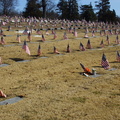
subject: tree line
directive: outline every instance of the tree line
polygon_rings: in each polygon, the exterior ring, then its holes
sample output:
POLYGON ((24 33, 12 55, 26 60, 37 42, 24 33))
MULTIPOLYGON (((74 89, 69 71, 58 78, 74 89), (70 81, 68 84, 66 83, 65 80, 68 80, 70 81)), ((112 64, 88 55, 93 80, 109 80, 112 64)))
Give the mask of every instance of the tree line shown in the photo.
POLYGON ((88 5, 79 5, 77 0, 59 0, 58 3, 54 3, 53 0, 27 0, 27 3, 24 10, 20 12, 15 9, 15 8, 17 4, 18 0, 0 0, 0 15, 10 15, 8 16, 15 15, 21 15, 25 17, 34 17, 38 18, 43 17, 41 18, 60 19, 76 20, 80 19, 79 20, 85 19, 83 20, 90 21, 107 22, 115 22, 120 21, 120 19, 118 15, 117 17, 115 10, 110 10, 110 1, 108 0, 96 0, 95 3, 95 9, 90 2, 88 5))

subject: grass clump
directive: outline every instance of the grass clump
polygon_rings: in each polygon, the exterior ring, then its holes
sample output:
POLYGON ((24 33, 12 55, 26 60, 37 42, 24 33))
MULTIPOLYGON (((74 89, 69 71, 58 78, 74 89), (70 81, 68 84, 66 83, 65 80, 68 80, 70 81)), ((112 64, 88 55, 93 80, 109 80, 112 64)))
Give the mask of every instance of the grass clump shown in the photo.
POLYGON ((86 98, 84 97, 74 97, 71 99, 77 102, 84 103, 86 102, 86 98))

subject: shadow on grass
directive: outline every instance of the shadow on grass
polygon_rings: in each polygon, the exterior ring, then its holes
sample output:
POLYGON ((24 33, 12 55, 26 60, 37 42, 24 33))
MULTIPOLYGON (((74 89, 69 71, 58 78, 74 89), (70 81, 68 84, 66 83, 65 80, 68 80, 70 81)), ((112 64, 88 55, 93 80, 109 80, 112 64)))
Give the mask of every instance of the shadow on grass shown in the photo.
POLYGON ((9 42, 12 43, 19 44, 19 42, 9 42))
POLYGON ((120 62, 116 61, 114 61, 112 62, 109 63, 120 63, 120 62))
POLYGON ((55 54, 57 53, 52 52, 48 52, 48 54, 56 55, 55 54))
POLYGON ((20 61, 24 61, 24 59, 18 58, 9 58, 12 60, 16 62, 20 61))
POLYGON ((36 42, 45 42, 41 40, 40 40, 36 40, 36 42))
POLYGON ((35 57, 36 58, 41 56, 38 55, 31 55, 31 57, 35 57))
POLYGON ((97 68, 103 68, 100 66, 91 66, 97 68))

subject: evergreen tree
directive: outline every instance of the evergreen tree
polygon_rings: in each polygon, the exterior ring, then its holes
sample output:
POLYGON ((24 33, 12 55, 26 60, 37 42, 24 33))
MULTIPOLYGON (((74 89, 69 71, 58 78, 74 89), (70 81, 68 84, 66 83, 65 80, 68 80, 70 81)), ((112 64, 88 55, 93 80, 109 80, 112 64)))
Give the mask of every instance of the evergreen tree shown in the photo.
POLYGON ((111 22, 109 21, 113 22, 111 18, 111 16, 115 18, 113 18, 115 21, 116 17, 116 14, 114 10, 112 12, 110 9, 110 4, 109 0, 100 0, 97 2, 96 0, 97 5, 96 3, 96 6, 98 10, 98 14, 97 12, 98 16, 98 21, 111 22))
POLYGON ((61 19, 67 19, 67 14, 68 16, 67 12, 68 14, 67 1, 65 0, 60 0, 57 5, 57 6, 59 10, 60 15, 61 13, 61 19))
POLYGON ((107 16, 109 16, 109 19, 107 20, 109 23, 112 22, 116 22, 117 20, 117 18, 115 10, 113 8, 113 11, 109 10, 107 13, 107 16))
POLYGON ((78 5, 77 1, 75 0, 68 0, 68 19, 73 20, 79 19, 78 5))
POLYGON ((99 10, 102 10, 106 12, 106 11, 110 9, 110 4, 109 0, 100 0, 95 2, 97 3, 96 6, 99 10))
POLYGON ((61 14, 61 18, 64 19, 74 20, 79 18, 78 5, 77 1, 75 0, 67 0, 69 1, 65 0, 60 0, 57 6, 59 9, 61 14))
POLYGON ((81 8, 81 19, 85 19, 87 21, 95 21, 97 19, 96 14, 95 14, 92 6, 91 3, 88 5, 83 5, 79 8, 81 8))
POLYGON ((27 0, 27 2, 25 10, 23 13, 24 18, 25 17, 30 17, 28 16, 33 17, 41 17, 42 16, 42 12, 40 11, 40 7, 41 7, 38 1, 39 0, 27 0))

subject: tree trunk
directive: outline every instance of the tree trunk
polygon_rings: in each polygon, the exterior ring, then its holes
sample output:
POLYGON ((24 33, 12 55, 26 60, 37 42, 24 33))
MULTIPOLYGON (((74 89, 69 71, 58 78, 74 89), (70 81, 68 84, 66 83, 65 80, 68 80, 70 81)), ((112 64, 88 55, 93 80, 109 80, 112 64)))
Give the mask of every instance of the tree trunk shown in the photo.
POLYGON ((46 18, 46 0, 42 0, 43 13, 43 18, 46 18))

